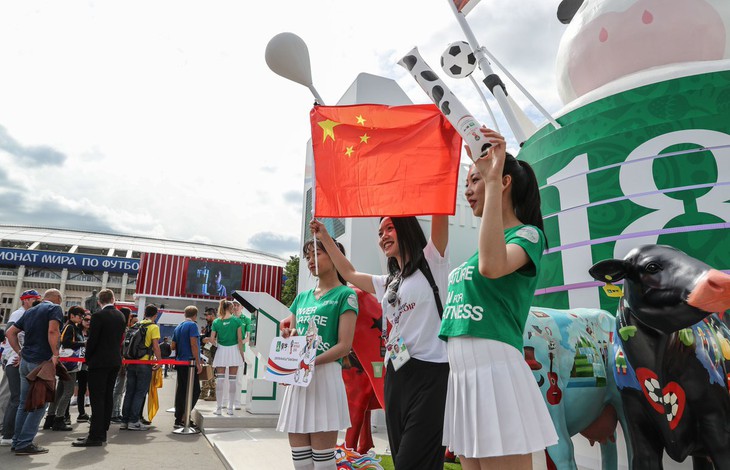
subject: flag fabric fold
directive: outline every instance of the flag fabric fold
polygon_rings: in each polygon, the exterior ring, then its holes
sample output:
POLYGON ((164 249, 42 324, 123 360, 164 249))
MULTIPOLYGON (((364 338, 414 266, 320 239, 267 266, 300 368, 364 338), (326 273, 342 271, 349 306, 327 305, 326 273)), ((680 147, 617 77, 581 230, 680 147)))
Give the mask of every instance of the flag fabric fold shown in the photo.
POLYGON ((461 147, 461 137, 435 105, 392 106, 380 105, 315 106, 310 114, 315 171, 316 196, 315 217, 351 217, 406 216, 436 214, 454 214, 461 147))

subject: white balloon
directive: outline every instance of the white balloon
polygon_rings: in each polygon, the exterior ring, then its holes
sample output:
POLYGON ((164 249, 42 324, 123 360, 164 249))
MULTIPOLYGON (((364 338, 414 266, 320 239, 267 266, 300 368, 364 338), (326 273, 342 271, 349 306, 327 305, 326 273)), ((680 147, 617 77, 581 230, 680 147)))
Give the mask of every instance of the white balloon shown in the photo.
POLYGON ((312 87, 312 80, 309 53, 305 43, 298 35, 288 32, 284 32, 276 35, 271 39, 267 45, 265 52, 265 60, 270 69, 277 74, 283 77, 308 87, 312 87))

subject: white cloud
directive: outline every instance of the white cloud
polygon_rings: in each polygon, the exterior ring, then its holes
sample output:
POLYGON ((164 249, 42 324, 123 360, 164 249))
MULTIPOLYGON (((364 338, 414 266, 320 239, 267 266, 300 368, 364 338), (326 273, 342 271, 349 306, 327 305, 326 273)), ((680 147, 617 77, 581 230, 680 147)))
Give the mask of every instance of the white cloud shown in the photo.
MULTIPOLYGON (((0 7, 0 36, 6 73, 0 74, 1 127, 26 148, 49 148, 68 158, 51 170, 21 171, 16 160, 8 160, 3 168, 11 182, 26 182, 32 194, 13 193, 25 208, 12 214, 14 223, 48 224, 99 229, 105 227, 122 232, 273 250, 298 249, 304 152, 309 135, 308 113, 314 100, 307 89, 273 74, 264 63, 264 50, 270 37, 287 30, 302 36, 309 48, 314 84, 327 103, 335 103, 361 71, 396 79, 414 102, 423 103, 428 99, 396 61, 415 45, 434 68, 446 44, 464 38, 445 0, 345 2, 338 0, 260 2, 181 0, 106 2, 60 2, 50 1, 4 2, 0 7), (285 244, 263 243, 261 233, 276 234, 285 244)), ((468 17, 478 38, 552 111, 559 109, 552 65, 563 26, 555 18, 556 5, 540 0, 484 0, 468 17)), ((488 121, 484 106, 469 81, 446 81, 480 120, 488 121)), ((528 103, 508 82, 509 90, 520 104, 528 103)))

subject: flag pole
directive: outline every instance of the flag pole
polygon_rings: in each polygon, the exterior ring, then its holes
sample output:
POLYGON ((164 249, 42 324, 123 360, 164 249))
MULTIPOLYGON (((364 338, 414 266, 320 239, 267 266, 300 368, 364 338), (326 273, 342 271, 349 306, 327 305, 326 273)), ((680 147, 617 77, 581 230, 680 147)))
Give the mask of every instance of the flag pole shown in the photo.
POLYGON ((510 106, 507 96, 506 89, 502 81, 492 68, 484 51, 479 44, 464 15, 457 8, 456 3, 452 0, 446 0, 451 8, 477 59, 479 67, 485 75, 484 83, 494 96, 498 103, 512 132, 520 145, 526 141, 528 137, 526 132, 520 124, 514 109, 510 106))
POLYGON ((501 133, 497 121, 493 112, 484 94, 481 90, 478 84, 470 73, 469 78, 482 100, 485 105, 490 116, 495 130, 499 133, 501 133))

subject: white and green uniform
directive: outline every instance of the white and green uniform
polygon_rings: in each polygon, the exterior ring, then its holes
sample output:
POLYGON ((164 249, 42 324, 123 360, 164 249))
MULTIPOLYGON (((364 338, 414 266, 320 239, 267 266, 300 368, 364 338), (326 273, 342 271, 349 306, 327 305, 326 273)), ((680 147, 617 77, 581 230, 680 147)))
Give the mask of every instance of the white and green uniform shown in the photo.
POLYGON ((481 276, 478 267, 478 252, 449 274, 449 287, 439 336, 443 339, 460 336, 469 336, 499 341, 513 346, 521 352, 523 347, 523 332, 536 287, 540 262, 545 245, 544 236, 537 227, 521 225, 504 231, 506 244, 517 244, 523 248, 531 262, 522 268, 501 278, 491 279, 481 276))
MULTIPOLYGON (((316 365, 311 382, 307 387, 291 386, 285 387, 284 397, 277 427, 278 431, 290 433, 310 433, 342 430, 350 427, 349 411, 346 392, 342 378, 341 360, 334 362, 316 365)), ((320 340, 317 352, 317 357, 337 344, 339 339, 339 320, 341 315, 347 312, 358 312, 357 295, 352 288, 342 285, 328 291, 318 299, 314 298, 314 290, 303 292, 297 295, 290 308, 295 317, 297 334, 306 335, 311 319, 317 327, 320 340)))
POLYGON ((233 316, 224 319, 218 318, 213 321, 211 328, 216 334, 217 348, 213 363, 213 367, 238 367, 244 364, 238 344, 238 331, 242 328, 240 320, 233 316))
POLYGON ((557 435, 548 411, 532 373, 523 358, 523 330, 535 291, 545 240, 543 232, 531 225, 520 225, 504 231, 506 245, 516 244, 524 250, 531 261, 516 271, 497 279, 489 279, 479 273, 478 253, 450 273, 448 293, 439 337, 448 341, 448 354, 450 369, 444 424, 443 443, 458 455, 470 458, 480 458, 531 453, 557 443, 557 435))

